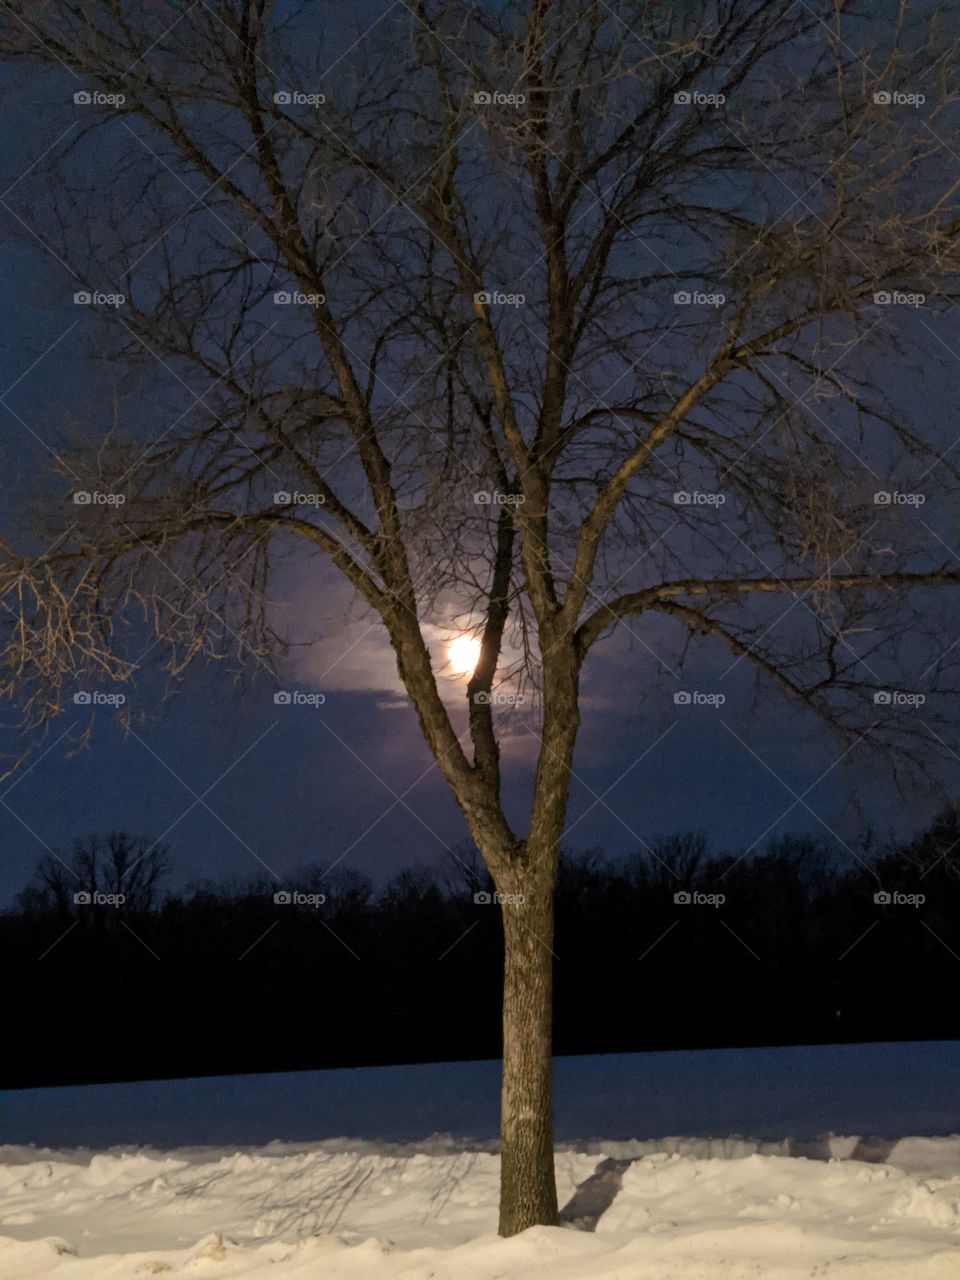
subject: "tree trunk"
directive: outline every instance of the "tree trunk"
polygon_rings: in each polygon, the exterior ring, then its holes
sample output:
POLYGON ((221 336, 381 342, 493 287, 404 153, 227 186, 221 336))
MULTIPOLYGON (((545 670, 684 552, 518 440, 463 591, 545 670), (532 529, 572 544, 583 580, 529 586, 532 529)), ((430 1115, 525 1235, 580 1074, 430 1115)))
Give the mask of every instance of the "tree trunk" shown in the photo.
POLYGON ((523 882, 533 877, 518 877, 517 892, 523 894, 523 902, 502 902, 505 954, 503 1008, 503 1058, 501 1104, 501 1157, 500 1234, 508 1237, 535 1225, 558 1225, 558 1208, 554 1167, 551 1064, 552 1048, 553 908, 552 880, 541 873, 533 884, 523 882))

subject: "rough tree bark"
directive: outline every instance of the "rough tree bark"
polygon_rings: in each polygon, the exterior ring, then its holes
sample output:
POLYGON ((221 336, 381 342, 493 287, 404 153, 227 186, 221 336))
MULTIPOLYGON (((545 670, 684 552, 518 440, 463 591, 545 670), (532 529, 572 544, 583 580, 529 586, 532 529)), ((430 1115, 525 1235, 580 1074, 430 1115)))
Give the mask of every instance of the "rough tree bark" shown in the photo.
POLYGON ((559 615, 554 619, 544 618, 543 730, 528 834, 510 860, 507 873, 497 877, 498 888, 507 895, 502 907, 504 938, 503 1055, 501 1106, 501 1173, 500 1234, 510 1236, 531 1226, 558 1224, 553 1142, 552 1073, 552 996, 554 949, 554 896, 561 838, 565 825, 574 748, 579 726, 578 689, 581 654, 559 615))
POLYGON ((524 902, 502 904, 504 939, 503 1053, 501 1100, 501 1186, 499 1232, 507 1237, 536 1224, 555 1224, 558 1220, 553 1145, 552 1075, 553 891, 552 877, 539 873, 517 879, 524 902))

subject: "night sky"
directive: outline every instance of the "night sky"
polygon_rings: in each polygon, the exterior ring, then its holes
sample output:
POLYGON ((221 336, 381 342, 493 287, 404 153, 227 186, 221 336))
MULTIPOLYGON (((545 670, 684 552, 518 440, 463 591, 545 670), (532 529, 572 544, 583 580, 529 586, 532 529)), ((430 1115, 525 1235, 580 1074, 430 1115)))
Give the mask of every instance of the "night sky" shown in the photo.
MULTIPOLYGON (((90 747, 71 755, 64 735, 87 724, 90 709, 76 706, 50 726, 49 738, 0 789, 0 900, 7 901, 25 885, 45 850, 65 851, 74 837, 122 829, 170 844, 175 882, 270 872, 280 878, 306 863, 354 868, 382 881, 410 862, 443 860, 466 838, 462 820, 420 737, 415 716, 399 690, 390 652, 369 619, 338 626, 344 594, 333 575, 303 575, 292 565, 273 586, 274 608, 320 641, 292 653, 273 682, 266 672, 241 689, 226 670, 194 669, 170 700, 154 676, 125 691, 141 720, 128 737, 101 712, 90 747), (323 707, 275 705, 277 688, 324 692, 323 707)), ((584 715, 569 814, 568 846, 627 853, 655 834, 702 828, 718 850, 758 846, 779 832, 805 832, 853 845, 869 825, 881 836, 911 834, 929 821, 957 781, 957 766, 931 778, 931 791, 897 795, 888 769, 861 744, 850 751, 811 716, 756 686, 751 671, 708 642, 693 648, 680 672, 678 630, 660 619, 622 628, 591 655, 584 682, 584 715), (676 709, 672 697, 677 688, 723 691, 724 706, 676 709)), ((48 445, 104 388, 87 357, 83 315, 71 304, 73 281, 16 218, 1 209, 6 306, 0 316, 2 455, 10 516, 34 487, 48 445)), ((14 183, 63 131, 54 112, 39 111, 1 119, 4 199, 23 216, 14 183)), ((521 824, 537 742, 532 717, 517 708, 504 758, 509 812, 521 824)), ((27 77, 15 91, 25 106, 40 88, 27 77)), ((17 733, 9 727, 0 742, 13 751, 17 733)), ((463 682, 448 680, 451 699, 463 682)))

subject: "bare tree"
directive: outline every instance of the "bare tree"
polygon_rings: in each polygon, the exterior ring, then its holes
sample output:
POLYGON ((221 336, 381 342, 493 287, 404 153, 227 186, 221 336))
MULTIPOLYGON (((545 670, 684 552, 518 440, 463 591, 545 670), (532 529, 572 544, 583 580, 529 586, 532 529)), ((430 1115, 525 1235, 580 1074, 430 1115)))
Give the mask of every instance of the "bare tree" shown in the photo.
POLYGON ((4 686, 33 724, 47 723, 80 678, 130 679, 143 664, 123 620, 147 623, 174 676, 199 655, 266 661, 284 640, 266 601, 290 547, 328 558, 385 630, 426 741, 504 902, 501 1233, 557 1221, 551 1098, 552 899, 580 716, 580 676, 595 645, 620 625, 647 644, 646 618, 667 620, 674 656, 703 637, 852 740, 897 741, 898 763, 922 762, 936 736, 933 701, 921 727, 887 686, 949 688, 956 654, 931 587, 960 582, 935 499, 956 481, 950 440, 918 406, 912 378, 935 394, 957 282, 956 59, 946 6, 781 0, 532 0, 504 5, 417 1, 357 8, 355 32, 326 26, 325 14, 262 0, 202 0, 175 9, 118 0, 6 0, 0 19, 7 58, 21 62, 64 131, 5 200, 20 235, 54 253, 90 306, 92 353, 123 374, 110 413, 63 425, 54 465, 62 483, 27 543, 6 547, 4 686), (513 829, 501 804, 501 741, 523 692, 540 744, 526 831, 513 829), (481 642, 460 712, 439 687, 430 637, 452 623, 481 642))
POLYGON ((94 835, 75 841, 68 857, 50 853, 40 860, 34 882, 21 896, 21 904, 31 910, 51 911, 64 918, 102 922, 117 918, 119 912, 129 915, 147 914, 159 904, 158 888, 170 866, 168 846, 120 831, 110 833, 105 839, 94 835), (105 911, 95 909, 104 901, 112 909, 105 911))

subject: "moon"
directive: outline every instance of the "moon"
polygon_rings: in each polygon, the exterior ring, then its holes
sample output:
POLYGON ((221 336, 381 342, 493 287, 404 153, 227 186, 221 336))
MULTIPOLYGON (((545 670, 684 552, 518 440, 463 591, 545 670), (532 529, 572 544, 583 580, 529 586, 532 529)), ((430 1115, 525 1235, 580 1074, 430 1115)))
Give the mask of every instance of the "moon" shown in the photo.
POLYGON ((450 666, 454 673, 459 675, 472 674, 476 667, 480 657, 481 649, 481 643, 476 637, 465 634, 456 637, 449 643, 447 653, 450 666))

